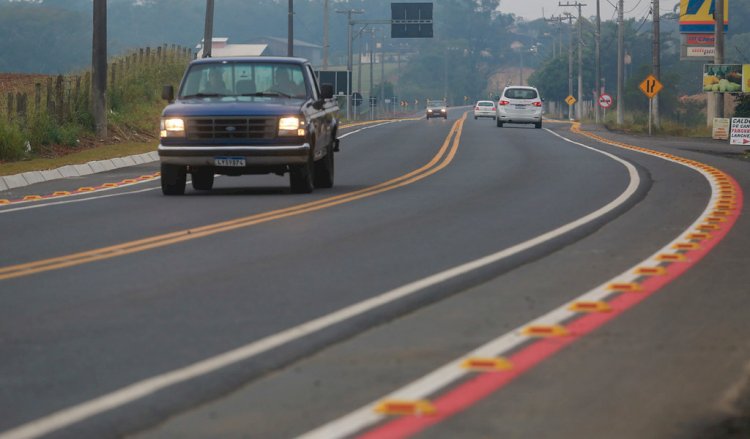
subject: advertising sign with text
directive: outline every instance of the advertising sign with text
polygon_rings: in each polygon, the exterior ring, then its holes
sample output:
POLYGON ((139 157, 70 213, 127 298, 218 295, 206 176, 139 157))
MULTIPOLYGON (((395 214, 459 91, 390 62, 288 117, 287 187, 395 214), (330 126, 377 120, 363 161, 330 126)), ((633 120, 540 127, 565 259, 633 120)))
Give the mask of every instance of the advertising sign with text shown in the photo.
MULTIPOLYGON (((715 0, 680 0, 680 18, 679 25, 681 33, 714 33, 715 29, 715 20, 714 16, 715 4, 715 0)), ((724 25, 725 31, 728 31, 729 15, 729 4, 728 0, 724 0, 724 25)))

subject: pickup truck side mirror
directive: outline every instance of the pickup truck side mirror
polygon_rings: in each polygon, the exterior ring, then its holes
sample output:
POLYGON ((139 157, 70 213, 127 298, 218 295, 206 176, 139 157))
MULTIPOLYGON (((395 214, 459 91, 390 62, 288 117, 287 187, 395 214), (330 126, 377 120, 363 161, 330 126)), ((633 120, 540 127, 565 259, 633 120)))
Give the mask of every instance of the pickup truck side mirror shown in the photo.
POLYGON ((162 89, 161 95, 162 99, 170 102, 174 101, 174 87, 171 85, 164 85, 162 89))
POLYGON ((321 87, 321 99, 329 99, 333 98, 334 94, 333 86, 330 84, 322 84, 321 87))

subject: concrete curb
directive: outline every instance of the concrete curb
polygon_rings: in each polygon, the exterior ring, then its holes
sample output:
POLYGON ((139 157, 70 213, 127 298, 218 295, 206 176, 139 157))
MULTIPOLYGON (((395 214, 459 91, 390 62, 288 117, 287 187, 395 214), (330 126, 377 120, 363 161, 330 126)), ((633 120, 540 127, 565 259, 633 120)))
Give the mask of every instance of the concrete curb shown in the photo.
POLYGON ((58 179, 83 176, 141 164, 154 162, 159 160, 158 152, 154 151, 152 152, 125 157, 114 158, 106 160, 92 161, 84 164, 72 165, 67 165, 53 170, 37 171, 33 171, 7 176, 0 176, 0 191, 22 187, 34 184, 58 179))

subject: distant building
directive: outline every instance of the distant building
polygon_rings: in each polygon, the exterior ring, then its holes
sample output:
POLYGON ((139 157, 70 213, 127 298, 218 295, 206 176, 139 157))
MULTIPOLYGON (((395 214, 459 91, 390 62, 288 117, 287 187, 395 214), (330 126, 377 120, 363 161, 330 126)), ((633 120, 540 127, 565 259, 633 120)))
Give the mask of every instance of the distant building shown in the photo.
MULTIPOLYGON (((228 44, 228 38, 221 37, 212 39, 212 47, 211 51, 212 57, 231 57, 254 56, 268 56, 271 54, 267 53, 268 45, 264 44, 228 44)), ((202 58, 203 55, 202 40, 200 44, 196 46, 196 58, 202 58)))
MULTIPOLYGON (((296 57, 305 58, 314 66, 320 66, 322 63, 322 55, 323 47, 304 41, 295 39, 293 42, 293 55, 296 57)), ((261 37, 252 39, 251 42, 268 45, 264 55, 273 56, 287 56, 287 39, 275 37, 261 37)))

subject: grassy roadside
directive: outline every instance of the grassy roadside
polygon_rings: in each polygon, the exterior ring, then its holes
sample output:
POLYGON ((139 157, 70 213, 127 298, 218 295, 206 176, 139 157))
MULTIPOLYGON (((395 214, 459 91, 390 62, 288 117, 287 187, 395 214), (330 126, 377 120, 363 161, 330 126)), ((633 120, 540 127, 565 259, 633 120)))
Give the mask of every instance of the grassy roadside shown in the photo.
POLYGON ((103 160, 155 151, 158 141, 155 140, 146 142, 126 142, 107 145, 107 144, 71 153, 60 157, 50 158, 39 158, 15 162, 0 164, 0 176, 12 175, 32 171, 49 170, 68 165, 81 164, 97 160, 103 160))

